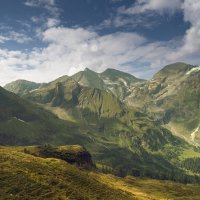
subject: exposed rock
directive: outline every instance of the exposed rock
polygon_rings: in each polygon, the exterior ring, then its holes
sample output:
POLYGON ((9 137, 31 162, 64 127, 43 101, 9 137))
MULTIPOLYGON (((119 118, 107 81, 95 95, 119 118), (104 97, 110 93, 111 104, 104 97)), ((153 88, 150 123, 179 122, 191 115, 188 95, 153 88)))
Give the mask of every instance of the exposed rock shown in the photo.
POLYGON ((71 164, 75 164, 81 167, 88 168, 93 168, 94 166, 90 153, 83 147, 78 145, 69 145, 56 147, 48 145, 43 145, 45 146, 39 146, 32 149, 25 150, 25 153, 28 153, 37 156, 47 158, 57 158, 65 161, 71 164))

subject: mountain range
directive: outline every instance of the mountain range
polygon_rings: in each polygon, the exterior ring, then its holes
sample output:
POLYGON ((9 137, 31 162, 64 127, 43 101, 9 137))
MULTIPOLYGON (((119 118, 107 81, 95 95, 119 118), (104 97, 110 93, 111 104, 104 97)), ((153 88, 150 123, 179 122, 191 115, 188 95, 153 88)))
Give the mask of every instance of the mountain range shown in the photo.
POLYGON ((108 69, 102 73, 97 73, 87 68, 70 77, 66 76, 61 77, 49 83, 35 83, 23 80, 18 80, 8 84, 4 88, 0 88, 0 118, 2 119, 0 125, 0 137, 1 145, 38 145, 47 143, 54 145, 77 144, 85 146, 92 155, 93 159, 97 166, 106 166, 112 173, 120 176, 131 175, 139 175, 162 179, 168 179, 182 181, 195 181, 194 172, 185 168, 182 164, 185 160, 196 156, 200 157, 200 152, 199 148, 200 142, 199 130, 200 118, 200 67, 182 63, 175 63, 165 67, 160 71, 150 80, 145 80, 139 79, 131 75, 114 69, 108 69))

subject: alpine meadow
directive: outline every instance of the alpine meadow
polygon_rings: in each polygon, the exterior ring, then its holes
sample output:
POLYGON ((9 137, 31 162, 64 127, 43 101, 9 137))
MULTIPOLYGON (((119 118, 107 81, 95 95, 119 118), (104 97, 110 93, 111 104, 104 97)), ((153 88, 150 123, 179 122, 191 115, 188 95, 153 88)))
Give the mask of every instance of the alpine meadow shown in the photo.
POLYGON ((1 0, 0 5, 0 163, 0 200, 146 200, 200 200, 200 52, 200 2, 196 0, 176 0, 172 2, 165 0, 66 0, 1 0))

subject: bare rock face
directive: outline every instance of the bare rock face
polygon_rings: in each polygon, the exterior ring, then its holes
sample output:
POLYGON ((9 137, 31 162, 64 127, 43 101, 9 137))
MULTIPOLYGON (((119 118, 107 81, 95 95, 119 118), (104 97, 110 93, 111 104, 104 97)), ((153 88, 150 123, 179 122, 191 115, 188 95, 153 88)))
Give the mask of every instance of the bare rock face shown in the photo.
POLYGON ((85 148, 79 145, 70 145, 54 147, 49 145, 45 145, 43 146, 39 146, 29 150, 30 149, 26 150, 27 152, 33 155, 46 158, 57 158, 65 161, 71 164, 74 164, 80 167, 89 168, 93 168, 94 166, 91 155, 85 148))

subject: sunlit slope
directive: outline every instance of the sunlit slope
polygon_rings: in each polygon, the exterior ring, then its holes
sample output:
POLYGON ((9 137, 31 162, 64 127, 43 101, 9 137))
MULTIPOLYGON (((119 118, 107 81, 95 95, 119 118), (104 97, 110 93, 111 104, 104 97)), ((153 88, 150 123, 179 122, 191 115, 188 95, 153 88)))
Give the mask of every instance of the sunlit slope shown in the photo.
POLYGON ((188 199, 199 200, 199 186, 191 185, 185 185, 167 181, 161 181, 148 179, 134 178, 135 177, 118 178, 112 175, 107 175, 94 171, 89 171, 82 168, 81 169, 64 161, 53 158, 43 158, 24 153, 21 148, 16 148, 0 147, 0 165, 1 169, 0 174, 0 193, 2 199, 32 199, 36 200, 43 199, 67 199, 71 200, 84 199, 100 199, 127 200, 131 199, 146 200, 168 199, 181 200, 188 199))

